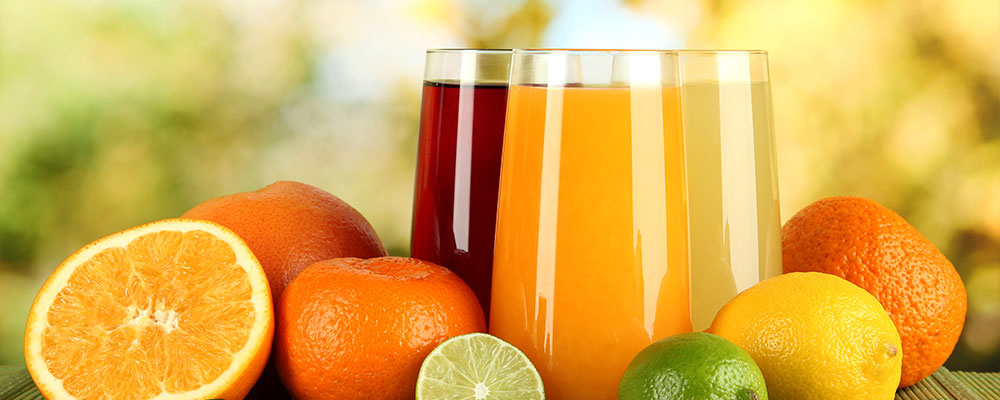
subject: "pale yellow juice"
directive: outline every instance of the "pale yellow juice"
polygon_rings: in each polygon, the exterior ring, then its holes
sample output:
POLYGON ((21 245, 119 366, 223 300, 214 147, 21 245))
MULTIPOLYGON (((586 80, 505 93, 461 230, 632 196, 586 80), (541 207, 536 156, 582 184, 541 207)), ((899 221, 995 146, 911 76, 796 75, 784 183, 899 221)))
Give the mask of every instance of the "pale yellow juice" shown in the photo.
POLYGON ((684 83, 682 88, 684 133, 686 143, 690 226, 692 321, 694 330, 703 330, 709 326, 718 310, 738 293, 764 279, 781 273, 781 248, 779 208, 769 85, 765 82, 741 83, 684 83))
POLYGON ((691 330, 688 284, 688 235, 683 144, 680 127, 679 89, 660 85, 640 88, 615 88, 514 86, 510 88, 502 167, 494 262, 490 332, 522 349, 540 372, 549 399, 615 399, 620 377, 633 357, 644 347, 667 336, 691 330))

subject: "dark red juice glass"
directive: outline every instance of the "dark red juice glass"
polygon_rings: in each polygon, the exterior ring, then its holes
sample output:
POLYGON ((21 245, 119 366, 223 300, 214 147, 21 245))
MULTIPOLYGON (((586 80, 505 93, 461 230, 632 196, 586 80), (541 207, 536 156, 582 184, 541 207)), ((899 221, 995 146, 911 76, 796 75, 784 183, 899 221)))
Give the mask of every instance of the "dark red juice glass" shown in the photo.
POLYGON ((422 102, 411 242, 411 256, 441 265, 457 273, 474 291, 488 320, 489 316, 493 252, 500 168, 511 52, 506 50, 442 49, 428 51, 422 102))

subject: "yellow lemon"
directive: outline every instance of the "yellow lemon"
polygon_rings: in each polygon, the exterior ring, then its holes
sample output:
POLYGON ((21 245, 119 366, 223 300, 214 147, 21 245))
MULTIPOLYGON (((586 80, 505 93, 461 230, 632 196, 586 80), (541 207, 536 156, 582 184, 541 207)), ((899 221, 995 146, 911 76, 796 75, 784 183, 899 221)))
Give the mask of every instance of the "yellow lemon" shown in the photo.
POLYGON ((742 292, 719 311, 709 331, 733 342, 747 351, 762 371, 771 400, 853 399, 893 399, 895 390, 900 382, 902 354, 900 337, 890 317, 874 296, 850 282, 836 276, 822 273, 810 272, 786 274, 766 280, 742 292))

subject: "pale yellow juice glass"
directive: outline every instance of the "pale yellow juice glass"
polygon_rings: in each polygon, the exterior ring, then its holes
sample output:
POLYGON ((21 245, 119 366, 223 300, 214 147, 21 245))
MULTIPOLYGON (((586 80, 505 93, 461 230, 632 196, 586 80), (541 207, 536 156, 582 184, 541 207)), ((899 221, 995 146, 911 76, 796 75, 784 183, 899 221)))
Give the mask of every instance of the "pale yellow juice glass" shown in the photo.
POLYGON ((679 57, 690 216, 691 288, 693 329, 700 330, 707 328, 720 308, 740 292, 762 280, 782 273, 778 189, 767 54, 762 51, 679 51, 679 57))
POLYGON ((549 399, 615 399, 620 377, 633 357, 647 345, 666 336, 691 330, 688 273, 688 238, 686 180, 676 53, 667 51, 561 50, 514 50, 503 151, 493 274, 490 332, 523 350, 539 370, 549 399))

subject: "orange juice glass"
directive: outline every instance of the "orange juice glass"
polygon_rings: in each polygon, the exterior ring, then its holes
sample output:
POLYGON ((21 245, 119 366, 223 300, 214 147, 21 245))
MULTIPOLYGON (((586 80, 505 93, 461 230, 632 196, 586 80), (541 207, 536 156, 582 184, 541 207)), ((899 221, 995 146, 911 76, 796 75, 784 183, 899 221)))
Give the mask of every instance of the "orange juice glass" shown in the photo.
POLYGON ((490 322, 490 332, 522 349, 539 369, 549 399, 615 399, 620 376, 634 356, 647 345, 666 336, 691 330, 690 308, 686 179, 676 52, 663 51, 561 50, 514 50, 501 169, 490 322))

